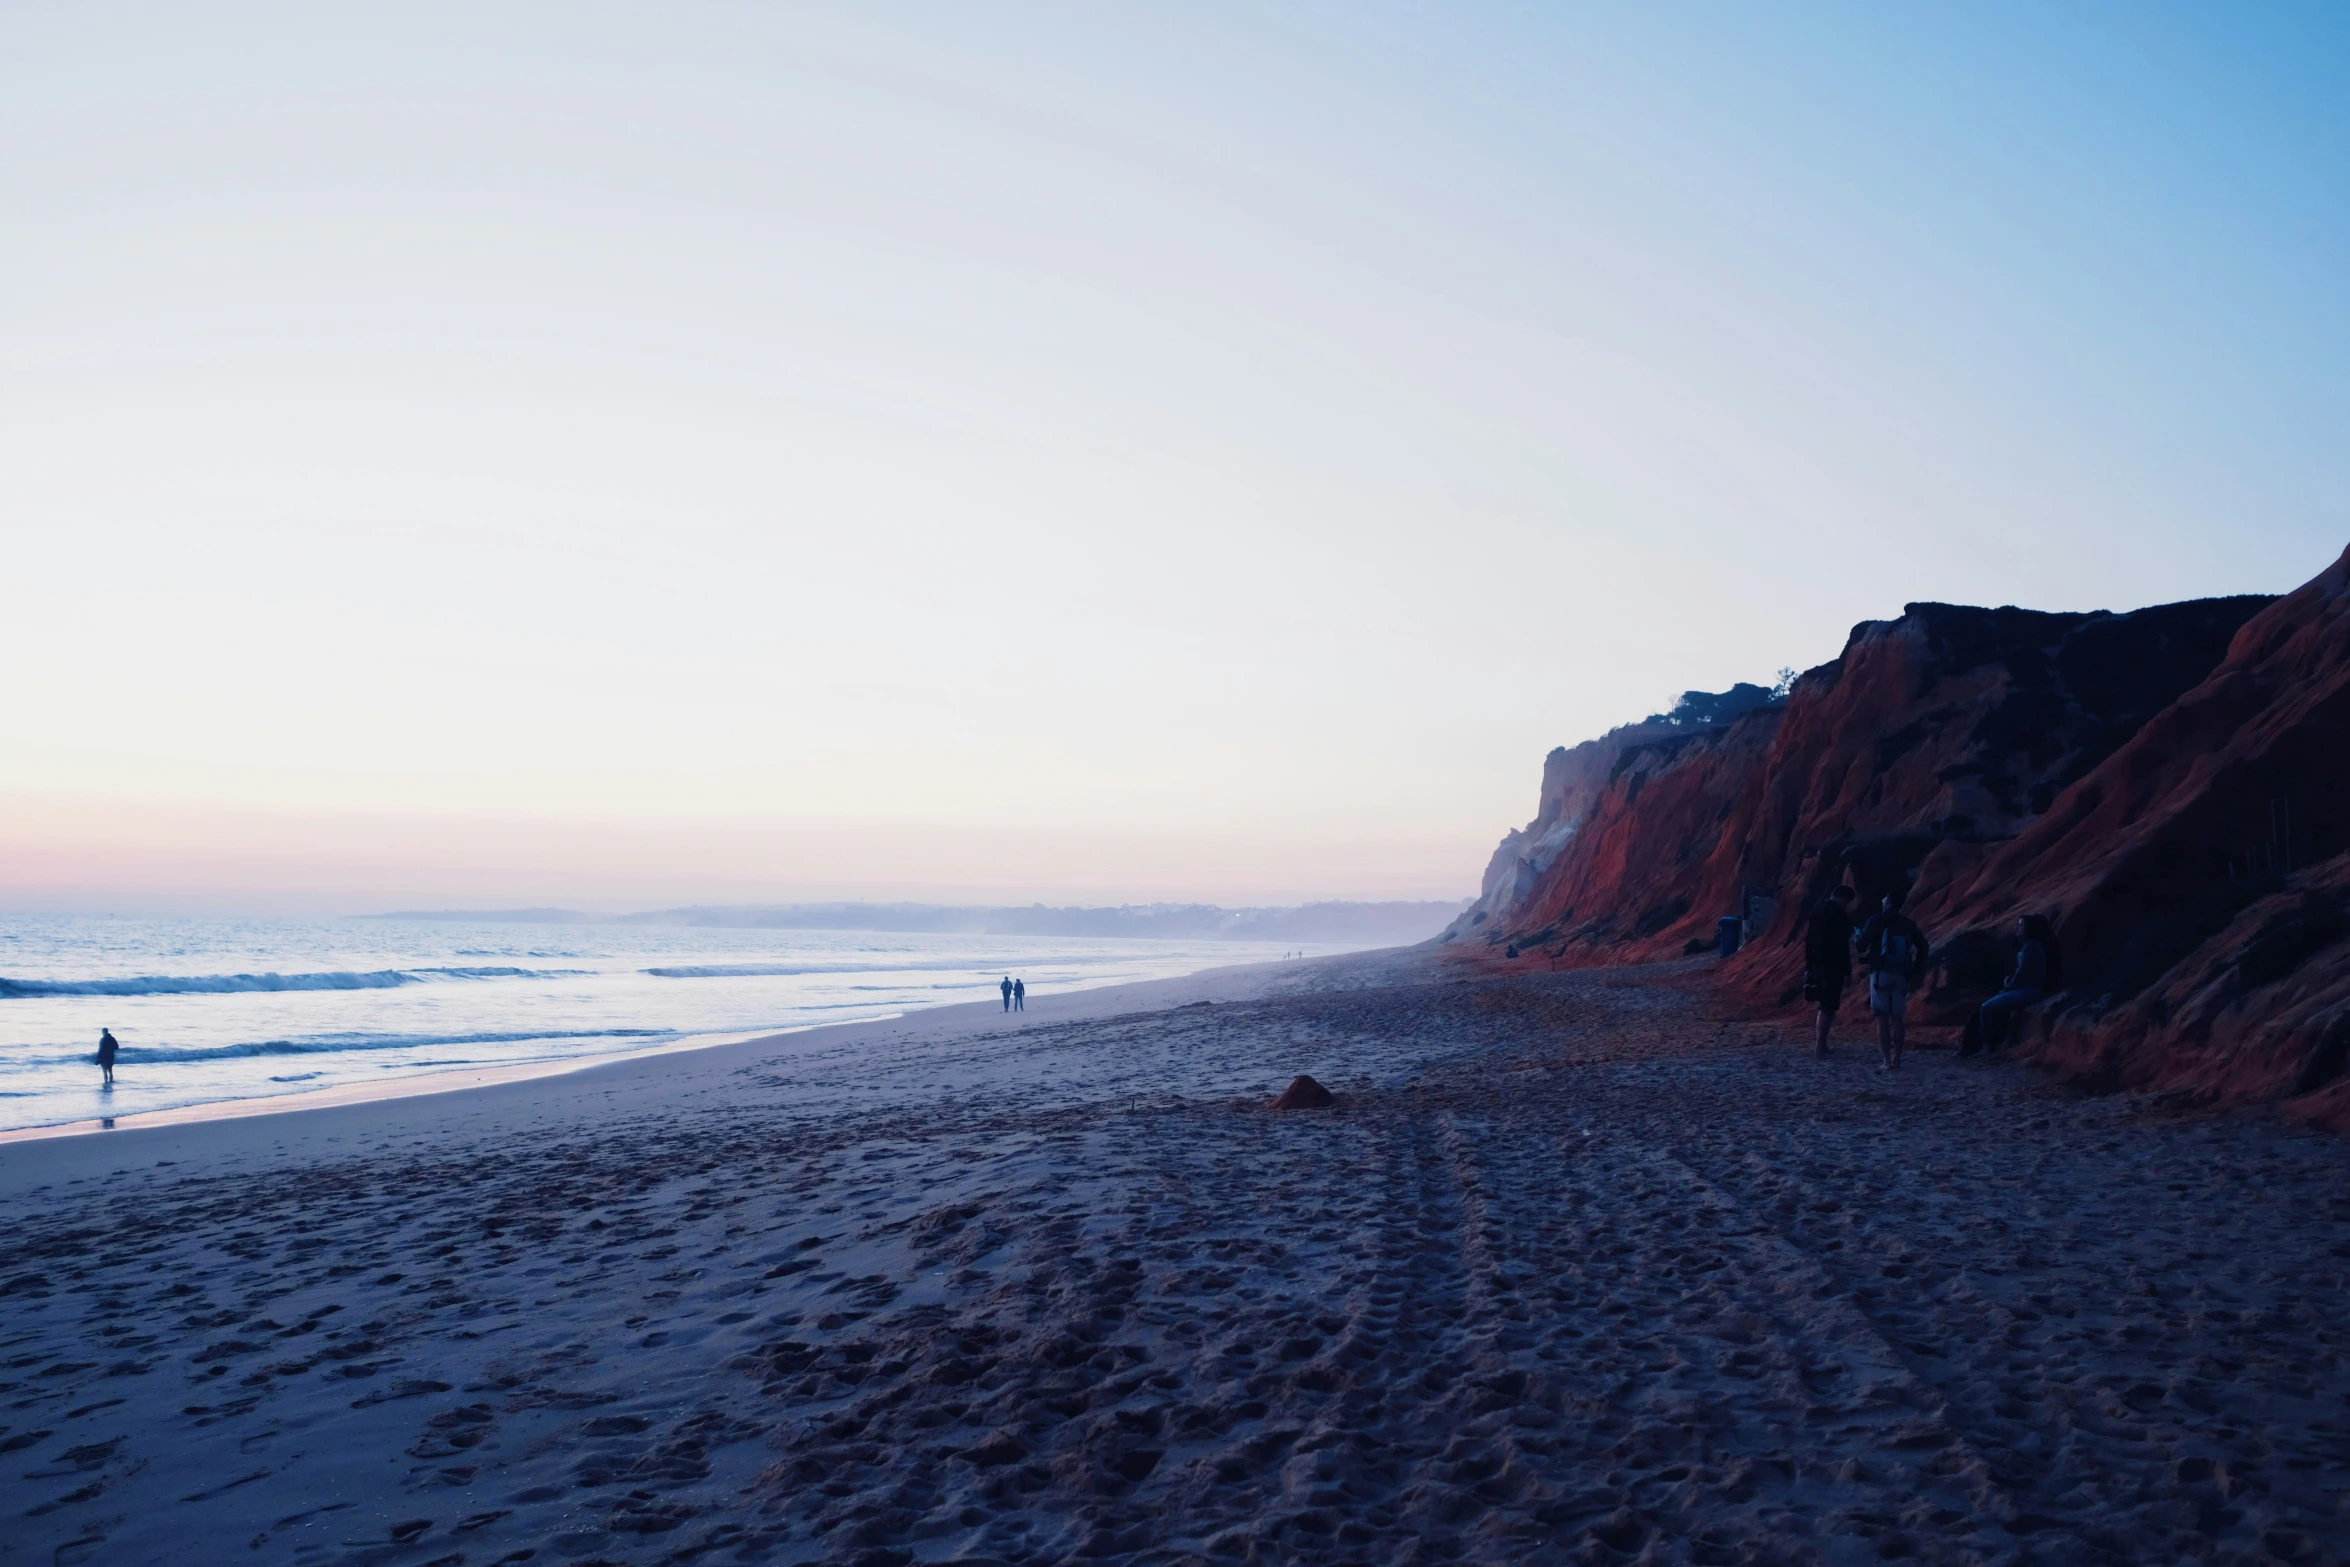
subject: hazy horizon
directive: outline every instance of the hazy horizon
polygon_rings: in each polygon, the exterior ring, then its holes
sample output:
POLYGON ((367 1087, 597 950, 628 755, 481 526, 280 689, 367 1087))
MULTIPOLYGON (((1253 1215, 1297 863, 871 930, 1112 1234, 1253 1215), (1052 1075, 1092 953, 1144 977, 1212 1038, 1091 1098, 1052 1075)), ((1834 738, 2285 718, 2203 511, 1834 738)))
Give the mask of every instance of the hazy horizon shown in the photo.
POLYGON ((1531 814, 1543 753, 1705 690, 1832 658, 1850 626, 1922 599, 2088 610, 2294 587, 2341 552, 2350 479, 2350 12, 1769 9, 778 7, 164 7, 132 4, 0 11, 0 511, 12 545, 0 624, 16 742, 0 754, 0 908, 61 911, 350 913, 398 907, 879 900, 1264 904, 1468 896, 1498 835, 1531 814))
MULTIPOLYGON (((309 819, 259 813, 172 811, 84 803, 44 813, 19 800, 7 811, 11 839, 0 909, 38 913, 350 915, 410 908, 567 907, 606 914, 681 906, 843 901, 992 905, 1199 902, 1231 907, 1296 905, 1320 901, 1456 900, 1471 895, 1502 824, 1495 824, 1465 872, 1448 844, 1424 849, 1415 868, 1404 845, 1392 846, 1372 892, 1327 891, 1362 879, 1334 861, 1319 874, 1297 847, 1270 838, 1183 842, 1190 865, 1146 880, 1131 868, 1174 857, 1165 842, 1104 837, 1088 843, 1099 869, 1067 865, 1072 836, 992 832, 979 841, 958 829, 889 826, 794 833, 754 820, 702 824, 332 816, 309 819), (1064 857, 1052 877, 1022 877, 1021 860, 1045 852, 1064 857)), ((1522 793, 1532 801, 1537 755, 1522 793)))

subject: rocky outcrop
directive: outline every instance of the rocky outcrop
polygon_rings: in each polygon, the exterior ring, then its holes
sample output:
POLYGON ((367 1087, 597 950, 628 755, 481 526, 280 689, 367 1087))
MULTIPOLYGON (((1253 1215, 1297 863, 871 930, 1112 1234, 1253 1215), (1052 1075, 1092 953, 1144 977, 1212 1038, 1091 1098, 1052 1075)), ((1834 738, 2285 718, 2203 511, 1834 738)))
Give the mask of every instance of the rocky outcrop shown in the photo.
POLYGON ((1571 748, 1556 747, 1546 756, 1536 815, 1525 828, 1508 831, 1491 858, 1482 879, 1479 896, 1442 934, 1448 941, 1486 929, 1503 930, 1501 922, 1522 905, 1574 835, 1626 739, 1646 728, 1635 724, 1571 748))
POLYGON ((2067 985, 2033 1020, 2032 1047, 2047 1063, 2083 1076, 2222 1100, 2297 1092, 2296 1113, 2350 1128, 2350 734, 2350 554, 2286 597, 2200 600, 2119 614, 2060 614, 1913 603, 1899 619, 1856 626, 1839 658, 1798 678, 1784 706, 1751 712, 1727 725, 1621 744, 1569 836, 1512 901, 1475 930, 1456 925, 1455 952, 1537 966, 1653 960, 1709 945, 1720 916, 1750 915, 1750 944, 1721 970, 1724 981, 1759 1005, 1794 1005, 1800 977, 1802 913, 1839 880, 1852 880, 1868 900, 1898 884, 1943 954, 1925 1016, 1950 1022, 1996 981, 2007 957, 2003 931, 2021 911, 2052 915, 2066 952, 2067 985))
POLYGON ((1508 930, 1510 917, 1532 895, 1601 797, 1624 752, 1655 742, 1717 731, 1745 713, 1775 706, 1782 693, 1743 682, 1722 693, 1686 691, 1669 712, 1615 728, 1595 740, 1554 748, 1545 758, 1536 814, 1526 827, 1509 831, 1497 848, 1484 874, 1479 896, 1442 934, 1445 941, 1508 930))

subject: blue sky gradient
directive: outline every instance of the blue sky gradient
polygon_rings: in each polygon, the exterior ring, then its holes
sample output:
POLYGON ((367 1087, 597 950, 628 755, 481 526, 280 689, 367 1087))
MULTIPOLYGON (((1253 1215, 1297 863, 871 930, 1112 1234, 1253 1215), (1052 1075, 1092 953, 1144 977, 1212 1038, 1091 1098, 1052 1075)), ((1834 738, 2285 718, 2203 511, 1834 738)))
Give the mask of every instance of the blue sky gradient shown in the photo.
POLYGON ((1833 656, 1850 625, 1921 598, 2089 609, 2297 585, 2350 540, 2350 11, 2322 6, 840 7, 430 4, 384 9, 12 5, 0 23, 0 500, 17 568, 0 588, 0 652, 23 676, 0 788, 21 841, 0 902, 337 906, 446 895, 498 902, 819 895, 1280 898, 1466 892, 1499 829, 1526 814, 1541 753, 1671 700, 1833 656))

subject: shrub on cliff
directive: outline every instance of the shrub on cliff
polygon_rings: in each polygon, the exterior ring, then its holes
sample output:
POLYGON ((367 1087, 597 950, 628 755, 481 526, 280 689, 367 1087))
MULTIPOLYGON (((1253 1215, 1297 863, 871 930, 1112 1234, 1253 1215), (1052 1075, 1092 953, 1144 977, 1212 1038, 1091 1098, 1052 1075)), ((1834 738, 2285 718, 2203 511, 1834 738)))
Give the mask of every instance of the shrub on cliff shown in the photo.
POLYGON ((1694 690, 1684 691, 1668 713, 1649 715, 1644 724, 1689 728, 1716 727, 1727 724, 1744 713, 1784 701, 1786 682, 1783 678, 1781 689, 1772 689, 1746 682, 1735 683, 1728 691, 1715 693, 1694 690))

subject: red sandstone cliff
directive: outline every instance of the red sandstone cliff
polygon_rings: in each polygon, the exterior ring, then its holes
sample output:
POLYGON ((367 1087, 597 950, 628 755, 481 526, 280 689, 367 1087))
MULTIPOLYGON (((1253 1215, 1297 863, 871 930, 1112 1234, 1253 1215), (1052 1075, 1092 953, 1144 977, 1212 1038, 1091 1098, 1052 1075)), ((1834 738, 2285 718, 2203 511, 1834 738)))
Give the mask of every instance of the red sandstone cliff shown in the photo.
POLYGON ((1754 942, 1723 968, 1724 981, 1760 1004, 1792 1004, 1799 977, 1801 913, 1840 878, 1872 897, 1894 882, 1913 885, 1911 908, 1947 955, 1928 1013, 1958 1017, 2006 959, 2000 933, 2018 911, 2054 914, 2067 953, 2068 985, 2036 1018, 2035 1048, 2053 1065, 2100 1078, 2230 1100, 2302 1089, 2296 1112, 2350 1127, 2350 1055, 2350 945, 2343 940, 2350 871, 2350 579, 2350 556, 2288 597, 2197 601, 2109 616, 1912 604, 1900 619, 1857 626, 1840 658, 1801 677, 1784 707, 1752 713, 1721 729, 1622 746, 1573 834, 1500 916, 1456 935, 1459 949, 1539 965, 1651 960, 1710 940, 1715 919, 1770 898, 1754 942))
POLYGON ((1660 740, 1682 739, 1718 728, 1738 714, 1771 705, 1775 695, 1763 687, 1741 684, 1724 693, 1686 692, 1672 711, 1613 729, 1595 740, 1554 748, 1545 758, 1535 817, 1523 828, 1507 833, 1489 862, 1478 897, 1442 935, 1447 941, 1513 927, 1511 917, 1538 887, 1602 796, 1626 751, 1660 740))
POLYGON ((2076 1073, 2220 1101, 2295 1093, 2295 1113, 2350 1131, 2350 920, 2350 551, 2324 573, 2246 622, 2216 670, 2150 721, 2023 832, 1951 885, 1940 903, 1947 924, 1979 928, 2027 908, 2055 909, 2074 979, 2043 1025, 2041 1058, 2076 1073))

